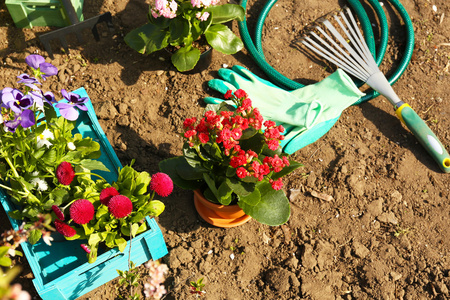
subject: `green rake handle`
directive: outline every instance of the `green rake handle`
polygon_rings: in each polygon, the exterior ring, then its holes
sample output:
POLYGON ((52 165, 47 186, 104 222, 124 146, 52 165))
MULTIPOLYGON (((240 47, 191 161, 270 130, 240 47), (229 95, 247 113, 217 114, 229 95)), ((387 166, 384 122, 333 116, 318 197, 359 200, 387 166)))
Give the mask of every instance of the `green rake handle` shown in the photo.
POLYGON ((418 115, 409 105, 405 103, 399 107, 396 111, 397 114, 400 119, 416 137, 422 145, 433 158, 439 165, 442 170, 447 173, 450 173, 450 156, 443 145, 436 136, 426 124, 418 115))

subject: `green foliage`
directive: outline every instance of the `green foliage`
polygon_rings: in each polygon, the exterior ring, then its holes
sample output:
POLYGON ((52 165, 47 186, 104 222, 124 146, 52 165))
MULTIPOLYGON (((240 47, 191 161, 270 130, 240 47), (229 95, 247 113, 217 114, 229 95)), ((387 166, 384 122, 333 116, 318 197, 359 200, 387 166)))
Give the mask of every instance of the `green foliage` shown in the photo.
POLYGON ((177 49, 171 58, 173 65, 180 71, 187 71, 193 69, 199 60, 200 54, 200 50, 194 47, 194 42, 204 35, 208 44, 213 48, 225 54, 233 54, 241 50, 244 46, 241 40, 226 26, 222 24, 233 20, 243 21, 245 17, 245 11, 242 6, 235 4, 228 4, 213 6, 202 8, 192 7, 190 0, 177 0, 178 6, 175 19, 167 19, 163 17, 154 18, 150 12, 148 16, 149 23, 133 30, 125 36, 125 42, 132 48, 142 54, 149 54, 167 47, 170 45, 177 49), (196 16, 197 13, 204 13, 206 12, 210 14, 206 21, 200 21, 196 16))

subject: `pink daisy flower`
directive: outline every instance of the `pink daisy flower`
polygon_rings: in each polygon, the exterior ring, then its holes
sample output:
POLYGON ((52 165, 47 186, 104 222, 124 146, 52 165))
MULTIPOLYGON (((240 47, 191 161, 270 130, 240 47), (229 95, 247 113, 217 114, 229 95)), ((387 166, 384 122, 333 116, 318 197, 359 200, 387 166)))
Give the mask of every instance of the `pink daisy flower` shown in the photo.
POLYGON ((71 237, 75 235, 76 234, 76 230, 70 226, 65 223, 64 223, 58 219, 57 218, 54 222, 56 230, 60 233, 67 237, 71 237))
POLYGON ((80 244, 80 246, 85 252, 89 254, 90 252, 91 254, 91 251, 88 245, 84 244, 80 244))
POLYGON ((109 187, 104 189, 103 189, 100 194, 100 202, 104 205, 108 206, 108 204, 112 197, 120 194, 115 187, 109 187))
POLYGON ((58 180, 58 182, 64 185, 70 185, 73 180, 75 176, 75 172, 72 167, 70 163, 64 161, 57 167, 56 172, 56 176, 58 180))
POLYGON ((167 174, 159 172, 152 176, 150 184, 150 188, 151 190, 156 192, 159 196, 166 197, 172 193, 173 189, 173 181, 167 174))
POLYGON ((127 216, 132 212, 133 208, 132 202, 131 201, 128 197, 121 195, 115 195, 117 196, 113 196, 109 202, 108 207, 109 211, 114 217, 119 219, 127 216))
POLYGON ((62 221, 66 220, 65 219, 65 217, 62 211, 58 206, 54 205, 51 206, 53 207, 51 207, 55 214, 56 214, 57 218, 58 218, 62 221))
POLYGON ((89 200, 83 199, 82 199, 75 201, 70 207, 70 216, 73 221, 78 224, 85 224, 92 220, 94 216, 95 210, 93 205, 89 200))

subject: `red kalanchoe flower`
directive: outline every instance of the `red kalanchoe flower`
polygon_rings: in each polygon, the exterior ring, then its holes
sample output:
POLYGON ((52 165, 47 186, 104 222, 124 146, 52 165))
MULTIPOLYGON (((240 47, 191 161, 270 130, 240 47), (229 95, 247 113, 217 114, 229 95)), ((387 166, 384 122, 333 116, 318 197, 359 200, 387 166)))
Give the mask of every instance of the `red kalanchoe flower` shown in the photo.
POLYGON ((108 206, 108 204, 112 197, 120 194, 115 187, 110 187, 103 189, 100 194, 100 202, 104 205, 108 206))
POLYGON ((78 224, 85 224, 92 220, 94 216, 95 210, 93 205, 89 200, 83 199, 82 199, 75 201, 70 207, 70 216, 73 221, 78 224))
POLYGON ((58 180, 58 182, 64 185, 70 185, 73 180, 75 176, 75 172, 73 168, 69 162, 64 161, 57 167, 56 172, 56 176, 58 180))
POLYGON ((230 99, 232 96, 232 91, 230 90, 226 90, 228 91, 224 94, 224 98, 226 99, 230 99))
POLYGON ((91 251, 88 245, 84 244, 80 244, 80 246, 85 252, 89 254, 90 252, 91 254, 91 251))
POLYGON ((128 197, 121 195, 115 195, 117 196, 113 196, 109 202, 108 207, 109 211, 114 217, 119 219, 127 216, 132 212, 133 208, 132 202, 131 201, 128 197))
POLYGON ((173 189, 173 182, 172 180, 167 174, 159 172, 159 173, 154 174, 151 179, 150 185, 150 189, 156 192, 159 196, 163 197, 167 197, 168 196, 172 193, 173 189))
POLYGON ((51 207, 54 212, 59 220, 64 221, 65 219, 64 215, 60 208, 58 206, 54 205, 51 206, 53 207, 51 207))
POLYGON ((60 233, 67 237, 71 237, 75 235, 76 234, 76 230, 70 226, 65 223, 64 223, 58 219, 57 218, 54 222, 56 230, 60 233))

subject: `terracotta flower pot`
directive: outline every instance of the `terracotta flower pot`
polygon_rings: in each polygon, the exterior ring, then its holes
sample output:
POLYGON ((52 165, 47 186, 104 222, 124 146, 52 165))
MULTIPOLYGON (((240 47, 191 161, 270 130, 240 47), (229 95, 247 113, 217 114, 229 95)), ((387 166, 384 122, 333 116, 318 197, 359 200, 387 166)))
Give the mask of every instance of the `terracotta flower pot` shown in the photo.
POLYGON ((238 226, 243 224, 249 221, 251 217, 245 214, 243 210, 237 205, 219 205, 211 202, 205 198, 202 194, 200 190, 194 190, 194 203, 197 211, 202 218, 207 222, 215 226, 220 227, 226 228, 238 226))

